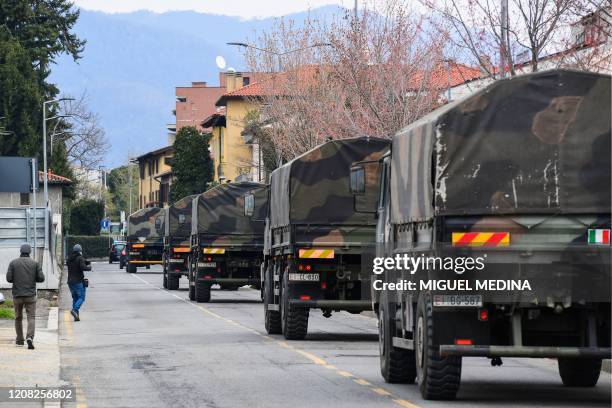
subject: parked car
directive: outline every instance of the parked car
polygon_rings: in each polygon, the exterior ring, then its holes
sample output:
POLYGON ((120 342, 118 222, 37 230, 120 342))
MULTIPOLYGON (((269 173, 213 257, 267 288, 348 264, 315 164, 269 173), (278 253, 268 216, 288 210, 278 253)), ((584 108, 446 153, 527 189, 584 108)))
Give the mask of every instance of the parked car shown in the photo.
POLYGON ((124 249, 126 245, 126 241, 115 241, 111 246, 109 250, 109 264, 111 264, 115 261, 120 261, 121 253, 124 249))

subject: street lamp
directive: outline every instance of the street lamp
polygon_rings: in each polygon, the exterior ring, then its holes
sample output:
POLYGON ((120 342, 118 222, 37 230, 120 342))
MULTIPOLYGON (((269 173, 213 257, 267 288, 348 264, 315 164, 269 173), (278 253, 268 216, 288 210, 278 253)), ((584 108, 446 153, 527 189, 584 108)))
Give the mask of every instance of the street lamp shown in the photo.
POLYGON ((50 118, 46 118, 47 105, 64 101, 71 101, 75 98, 60 98, 55 100, 43 101, 43 158, 44 180, 44 190, 45 212, 45 237, 44 248, 45 250, 49 249, 48 241, 49 239, 49 228, 48 209, 49 205, 48 196, 48 177, 47 154, 47 138, 46 131, 47 133, 46 124, 47 120, 70 116, 71 115, 57 115, 50 118))

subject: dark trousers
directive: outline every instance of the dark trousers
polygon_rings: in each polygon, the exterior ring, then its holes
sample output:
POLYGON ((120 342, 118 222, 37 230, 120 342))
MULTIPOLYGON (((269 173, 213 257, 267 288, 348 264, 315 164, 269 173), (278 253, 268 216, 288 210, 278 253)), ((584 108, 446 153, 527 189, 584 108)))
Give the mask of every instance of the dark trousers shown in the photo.
POLYGON ((27 338, 34 338, 35 330, 35 324, 36 306, 37 296, 31 296, 27 297, 15 297, 13 301, 15 313, 15 319, 16 341, 24 341, 22 320, 23 318, 23 309, 25 308, 27 316, 27 338))
POLYGON ((71 284, 68 285, 72 296, 73 302, 72 309, 78 313, 80 308, 84 302, 86 294, 86 290, 82 282, 71 284))

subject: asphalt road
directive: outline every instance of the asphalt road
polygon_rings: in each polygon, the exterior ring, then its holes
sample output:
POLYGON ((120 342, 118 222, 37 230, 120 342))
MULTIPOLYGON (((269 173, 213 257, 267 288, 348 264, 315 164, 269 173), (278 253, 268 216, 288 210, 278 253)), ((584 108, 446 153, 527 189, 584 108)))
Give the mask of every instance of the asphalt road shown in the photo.
POLYGON ((72 322, 68 315, 69 303, 64 289, 60 320, 61 370, 63 379, 76 386, 78 403, 64 406, 98 407, 352 407, 609 407, 611 400, 610 375, 603 372, 596 389, 573 389, 562 387, 554 360, 505 359, 503 367, 491 367, 488 359, 464 359, 461 389, 455 402, 431 402, 422 400, 416 386, 386 384, 381 377, 379 368, 376 320, 370 317, 339 313, 326 320, 318 311, 311 311, 309 333, 305 341, 285 341, 282 336, 267 336, 263 324, 263 307, 259 300, 259 292, 245 287, 233 292, 213 290, 211 304, 198 304, 187 299, 187 280, 182 278, 180 291, 161 290, 161 268, 142 269, 136 274, 128 274, 116 265, 95 262, 85 305, 81 312, 82 322, 72 322))

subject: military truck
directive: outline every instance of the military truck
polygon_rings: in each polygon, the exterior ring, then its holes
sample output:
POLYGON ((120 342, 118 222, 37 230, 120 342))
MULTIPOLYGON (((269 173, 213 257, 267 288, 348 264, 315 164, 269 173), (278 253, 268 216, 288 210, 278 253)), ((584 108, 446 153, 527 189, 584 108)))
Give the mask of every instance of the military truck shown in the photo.
POLYGON ((198 195, 190 195, 179 200, 165 209, 165 228, 163 241, 164 247, 162 259, 163 263, 163 287, 170 290, 178 290, 180 277, 189 275, 189 256, 191 252, 190 238, 191 234, 191 227, 192 207, 193 199, 198 195))
POLYGON ((233 182, 219 185, 195 197, 192 204, 191 231, 191 253, 189 267, 189 299, 199 302, 209 302, 211 297, 211 286, 216 283, 224 290, 237 290, 240 286, 251 285, 259 288, 259 269, 262 259, 264 222, 267 205, 268 189, 266 185, 250 182, 233 182))
POLYGON ((129 273, 135 273, 138 267, 145 266, 148 270, 151 265, 162 264, 163 241, 164 221, 165 216, 163 208, 146 208, 135 212, 128 217, 126 265, 126 271, 129 273))
POLYGON ((459 389, 463 356, 490 358, 493 366, 501 365, 504 357, 557 358, 561 380, 565 386, 594 386, 598 381, 602 360, 610 357, 610 268, 611 174, 610 77, 591 73, 554 70, 499 80, 466 98, 447 104, 394 135, 391 150, 381 161, 381 193, 378 213, 376 265, 393 258, 372 283, 380 290, 379 319, 380 364, 383 377, 389 382, 417 383, 424 399, 453 399, 459 389), (405 256, 414 261, 421 259, 421 266, 412 271, 394 261, 405 256))
POLYGON ((371 309, 370 283, 371 263, 368 259, 374 254, 375 213, 378 187, 378 160, 389 147, 389 140, 363 137, 329 141, 301 155, 277 169, 271 175, 269 216, 266 223, 264 258, 262 277, 266 329, 268 333, 283 334, 286 339, 303 339, 307 334, 310 309, 321 309, 323 316, 328 317, 335 311, 346 311, 356 313, 371 309), (349 189, 350 166, 358 162, 362 183, 356 187, 354 196, 349 189))

